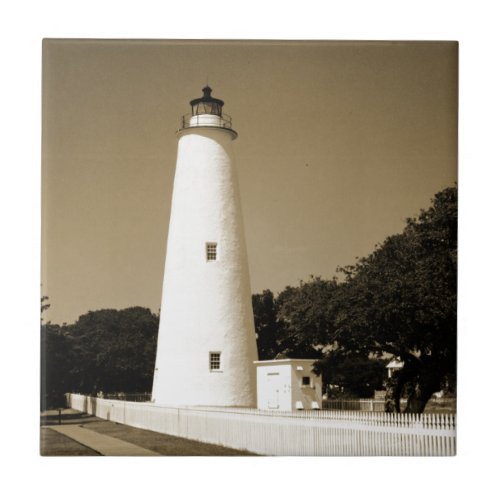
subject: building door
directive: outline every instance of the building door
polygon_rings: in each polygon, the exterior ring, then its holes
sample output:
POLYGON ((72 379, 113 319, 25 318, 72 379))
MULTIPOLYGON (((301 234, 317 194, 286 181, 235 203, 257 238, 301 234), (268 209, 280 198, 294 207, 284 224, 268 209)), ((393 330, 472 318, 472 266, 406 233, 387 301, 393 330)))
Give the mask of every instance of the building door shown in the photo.
POLYGON ((280 401, 281 379, 279 372, 272 372, 267 374, 266 386, 267 388, 267 409, 280 409, 280 401))

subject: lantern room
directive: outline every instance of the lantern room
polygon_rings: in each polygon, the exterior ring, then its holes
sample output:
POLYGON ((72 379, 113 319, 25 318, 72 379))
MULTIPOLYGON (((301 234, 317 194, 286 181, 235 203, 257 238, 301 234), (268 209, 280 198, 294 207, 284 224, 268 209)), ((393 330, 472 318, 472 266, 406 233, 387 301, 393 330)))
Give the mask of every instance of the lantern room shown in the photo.
POLYGON ((191 100, 190 104, 192 108, 192 116, 207 114, 222 116, 222 108, 224 104, 222 100, 214 98, 211 95, 212 90, 209 86, 205 86, 202 90, 203 92, 203 96, 199 98, 191 100))
POLYGON ((223 128, 231 131, 234 139, 238 136, 232 128, 232 120, 230 116, 222 113, 222 109, 224 105, 224 101, 211 96, 212 89, 207 85, 202 89, 203 96, 190 101, 191 109, 191 113, 183 116, 182 118, 180 131, 196 127, 214 127, 223 128))

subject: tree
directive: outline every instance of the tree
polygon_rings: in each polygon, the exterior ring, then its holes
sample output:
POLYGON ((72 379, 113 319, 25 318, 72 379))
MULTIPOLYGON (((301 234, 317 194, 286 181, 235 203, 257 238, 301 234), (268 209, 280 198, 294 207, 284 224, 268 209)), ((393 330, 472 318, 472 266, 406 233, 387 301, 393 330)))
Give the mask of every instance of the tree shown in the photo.
POLYGON ((341 288, 340 306, 335 321, 335 338, 349 353, 389 353, 400 358, 405 364, 392 379, 388 392, 392 399, 389 403, 399 412, 399 399, 404 388, 408 393, 408 402, 405 412, 421 413, 432 394, 440 389, 447 378, 456 373, 456 318, 457 248, 457 188, 448 188, 436 194, 431 207, 421 212, 418 218, 408 219, 403 233, 390 237, 370 255, 343 269, 346 279, 341 288))
POLYGON ((41 315, 42 317, 41 320, 43 324, 43 315, 44 311, 50 308, 50 304, 46 301, 50 300, 48 296, 42 296, 41 299, 41 305, 40 310, 41 308, 41 315))
POLYGON ((319 360, 315 365, 315 371, 322 376, 325 389, 332 385, 338 386, 344 395, 351 397, 372 397, 375 389, 381 389, 385 372, 384 363, 364 353, 360 354, 346 353, 337 340, 335 328, 335 320, 340 307, 339 301, 342 297, 341 288, 336 279, 326 280, 319 277, 311 276, 308 282, 301 281, 299 287, 288 287, 279 294, 275 302, 276 316, 281 328, 276 344, 277 353, 296 358, 313 358, 319 360))
POLYGON ((252 302, 254 317, 255 328, 257 335, 257 344, 259 359, 264 360, 273 359, 280 351, 280 344, 283 333, 283 326, 277 318, 277 313, 274 295, 270 290, 265 290, 261 293, 252 295, 252 302))
POLYGON ((328 352, 316 365, 317 372, 322 374, 323 379, 326 383, 326 391, 329 397, 356 398, 372 398, 374 395, 374 391, 383 389, 384 380, 386 371, 385 366, 386 362, 369 356, 361 355, 348 355, 341 349, 335 349, 328 352))
MULTIPOLYGON (((274 355, 266 359, 272 359, 278 354, 294 358, 306 358, 321 359, 323 355, 334 347, 330 345, 331 339, 333 310, 337 285, 336 280, 325 280, 318 277, 311 276, 309 281, 305 282, 301 281, 298 287, 287 287, 275 298, 273 311, 276 323, 278 327, 273 345, 274 355)), ((325 387, 331 383, 331 371, 323 364, 316 364, 315 370, 323 375, 323 383, 325 387)))
POLYGON ((336 279, 328 280, 312 276, 308 282, 301 281, 299 287, 286 287, 278 296, 276 302, 278 313, 278 319, 284 324, 284 334, 280 347, 282 352, 292 357, 315 358, 321 357, 324 347, 331 348, 334 343, 333 334, 333 321, 336 302, 336 296, 338 285, 336 279))
POLYGON ((311 277, 311 281, 305 282, 301 281, 298 287, 287 287, 275 298, 271 291, 265 290, 260 294, 253 295, 252 300, 259 355, 259 359, 273 359, 279 354, 296 358, 314 358, 321 357, 321 351, 328 338, 332 300, 332 295, 336 285, 336 281, 329 281, 316 277, 311 277))
MULTIPOLYGON (((65 392, 78 392, 95 395, 98 391, 109 392, 149 392, 152 386, 159 318, 148 309, 140 307, 132 307, 122 310, 107 309, 89 312, 70 325, 41 324, 41 379, 42 409, 51 408, 63 405, 65 392)), ((41 301, 43 307, 46 298, 41 301)))
POLYGON ((40 397, 41 410, 65 405, 64 394, 71 384, 70 379, 70 373, 72 365, 72 359, 71 355, 72 351, 71 339, 66 333, 65 328, 50 322, 44 322, 43 317, 43 312, 50 308, 49 297, 41 296, 41 336, 40 340, 41 366, 40 382, 41 386, 40 397))
POLYGON ((69 327, 70 334, 74 341, 75 364, 72 369, 73 379, 75 383, 73 389, 83 393, 112 392, 146 392, 151 390, 153 378, 159 318, 148 309, 140 307, 132 307, 121 310, 106 309, 90 312, 79 317, 75 324, 69 327))
POLYGON ((64 406, 64 395, 72 385, 71 380, 71 373, 73 366, 73 347, 72 340, 67 334, 64 328, 55 324, 48 323, 41 326, 41 410, 51 408, 64 406))

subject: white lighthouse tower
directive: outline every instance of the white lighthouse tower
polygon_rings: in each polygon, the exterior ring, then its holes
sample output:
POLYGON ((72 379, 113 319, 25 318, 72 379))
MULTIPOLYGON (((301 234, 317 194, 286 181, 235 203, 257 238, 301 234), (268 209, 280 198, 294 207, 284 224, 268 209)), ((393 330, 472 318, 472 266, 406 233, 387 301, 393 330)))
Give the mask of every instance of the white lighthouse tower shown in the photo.
POLYGON ((203 97, 191 101, 192 113, 183 117, 181 129, 177 133, 179 140, 167 248, 157 352, 152 398, 155 403, 163 405, 206 405, 256 407, 256 377, 253 362, 257 360, 257 353, 247 258, 237 178, 233 157, 232 142, 238 135, 232 128, 231 118, 222 113, 223 101, 212 97, 208 86, 203 89, 203 97))

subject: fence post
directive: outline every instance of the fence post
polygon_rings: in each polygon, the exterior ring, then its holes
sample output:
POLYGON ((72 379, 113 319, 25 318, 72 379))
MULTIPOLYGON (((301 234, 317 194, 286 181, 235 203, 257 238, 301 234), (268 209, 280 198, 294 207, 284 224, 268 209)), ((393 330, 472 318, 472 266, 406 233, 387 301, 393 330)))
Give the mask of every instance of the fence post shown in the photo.
MULTIPOLYGON (((455 451, 455 416, 385 414, 372 411, 359 412, 351 410, 316 412, 308 411, 302 412, 262 411, 254 409, 230 408, 195 408, 163 407, 148 403, 106 400, 98 400, 99 411, 91 402, 91 398, 80 395, 71 395, 73 407, 80 408, 85 403, 102 418, 105 409, 109 419, 144 429, 255 452, 261 454, 284 455, 386 455, 410 455, 414 456, 453 455, 455 451)), ((62 407, 59 411, 59 424, 62 424, 62 407)), ((363 408, 374 408, 376 403, 372 402, 363 408)))

